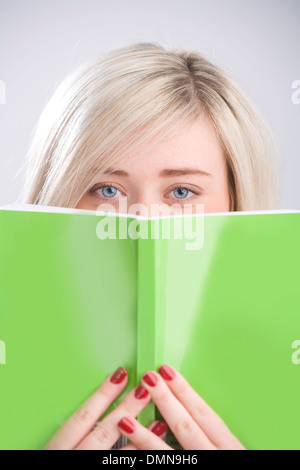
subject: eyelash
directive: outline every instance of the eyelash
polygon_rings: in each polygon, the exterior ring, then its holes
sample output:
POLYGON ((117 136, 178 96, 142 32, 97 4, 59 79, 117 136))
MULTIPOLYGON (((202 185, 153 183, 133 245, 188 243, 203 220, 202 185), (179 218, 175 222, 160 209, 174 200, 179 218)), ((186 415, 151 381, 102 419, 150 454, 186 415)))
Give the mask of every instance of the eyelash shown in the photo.
MULTIPOLYGON (((204 191, 200 191, 198 192, 189 188, 182 184, 177 184, 177 185, 170 189, 169 193, 179 188, 182 188, 187 190, 193 193, 194 196, 199 196, 203 194, 204 191)), ((90 193, 95 193, 99 190, 106 187, 112 187, 120 191, 118 188, 111 184, 106 183, 102 183, 102 184, 98 186, 94 189, 90 190, 90 193)), ((193 196, 189 196, 191 197, 181 198, 173 198, 177 201, 186 201, 192 198, 193 196)), ((96 196, 99 197, 105 200, 114 199, 116 198, 114 197, 108 198, 110 197, 100 196, 96 196)))

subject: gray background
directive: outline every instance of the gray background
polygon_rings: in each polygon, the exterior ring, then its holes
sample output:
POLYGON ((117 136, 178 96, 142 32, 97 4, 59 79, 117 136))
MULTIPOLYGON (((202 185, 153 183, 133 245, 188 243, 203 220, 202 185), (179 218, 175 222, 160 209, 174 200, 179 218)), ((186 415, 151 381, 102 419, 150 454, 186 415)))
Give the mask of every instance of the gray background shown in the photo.
POLYGON ((276 136, 283 159, 283 189, 281 203, 282 209, 300 209, 300 160, 299 156, 300 140, 300 104, 292 103, 292 83, 300 78, 300 0, 150 0, 146 2, 134 0, 0 0, 0 80, 6 84, 5 104, 0 103, 0 204, 19 202, 24 180, 24 160, 38 117, 60 80, 84 61, 109 50, 139 41, 155 41, 168 48, 179 47, 198 50, 221 67, 235 79, 257 106, 276 136))

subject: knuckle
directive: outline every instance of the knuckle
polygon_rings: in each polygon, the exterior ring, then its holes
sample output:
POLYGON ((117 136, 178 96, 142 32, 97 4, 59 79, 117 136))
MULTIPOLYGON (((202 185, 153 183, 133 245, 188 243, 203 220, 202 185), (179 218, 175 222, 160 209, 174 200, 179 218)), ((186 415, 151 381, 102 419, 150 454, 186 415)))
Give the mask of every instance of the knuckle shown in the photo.
POLYGON ((163 390, 159 390, 161 391, 158 391, 155 397, 155 400, 162 403, 168 401, 168 397, 170 397, 170 394, 168 390, 167 391, 163 390))
POLYGON ((111 434, 109 430, 104 426, 101 424, 99 424, 94 430, 91 434, 93 435, 94 439, 95 439, 99 442, 106 444, 106 443, 109 444, 111 440, 111 434))
POLYGON ((73 421, 80 424, 89 424, 95 420, 95 419, 93 415, 89 409, 85 407, 81 408, 80 408, 74 413, 73 417, 73 421))
POLYGON ((208 416, 210 416, 212 410, 207 406, 203 405, 198 405, 193 408, 193 418, 197 421, 202 419, 208 416))
POLYGON ((130 416, 134 417, 135 416, 137 411, 136 408, 132 402, 126 397, 116 408, 112 413, 116 414, 119 418, 120 419, 125 416, 130 416))
POLYGON ((176 390, 176 394, 179 398, 183 397, 186 393, 187 391, 187 387, 185 382, 183 381, 182 381, 177 385, 176 390))
POLYGON ((174 428, 174 434, 176 435, 185 434, 189 434, 194 432, 195 430, 195 424, 192 420, 186 419, 176 422, 174 428))
POLYGON ((117 410, 122 412, 122 415, 124 412, 124 416, 126 415, 130 416, 135 414, 135 411, 132 406, 128 403, 125 402, 121 404, 119 410, 117 410))
POLYGON ((112 392, 108 390, 107 389, 105 386, 100 386, 102 387, 97 388, 96 392, 98 395, 100 399, 106 398, 104 399, 109 400, 111 401, 113 397, 112 394, 112 392))

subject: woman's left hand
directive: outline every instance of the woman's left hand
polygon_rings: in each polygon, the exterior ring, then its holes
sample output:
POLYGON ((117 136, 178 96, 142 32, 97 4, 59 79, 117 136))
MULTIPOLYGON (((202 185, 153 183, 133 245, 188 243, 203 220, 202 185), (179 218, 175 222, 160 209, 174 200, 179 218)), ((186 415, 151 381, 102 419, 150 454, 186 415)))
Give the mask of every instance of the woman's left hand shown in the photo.
MULTIPOLYGON (((177 370, 166 365, 162 365, 159 369, 159 373, 150 370, 144 374, 141 381, 143 386, 148 390, 155 404, 179 443, 185 450, 246 450, 243 446, 231 432, 222 420, 195 391, 177 370)), ((125 416, 118 424, 121 433, 127 437, 131 443, 121 449, 158 450, 173 450, 170 446, 148 429, 144 427, 132 416, 125 416)))

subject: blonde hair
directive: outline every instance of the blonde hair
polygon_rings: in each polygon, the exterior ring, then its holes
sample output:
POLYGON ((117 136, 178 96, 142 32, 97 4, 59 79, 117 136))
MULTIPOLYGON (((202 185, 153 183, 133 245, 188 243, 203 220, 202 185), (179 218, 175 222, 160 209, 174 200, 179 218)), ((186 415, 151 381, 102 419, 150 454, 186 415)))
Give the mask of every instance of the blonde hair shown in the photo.
POLYGON ((226 158, 231 206, 231 211, 272 209, 277 207, 279 200, 279 183, 277 171, 278 155, 271 132, 259 114, 239 87, 216 66, 211 63, 198 52, 182 50, 167 50, 155 43, 138 43, 110 51, 76 70, 59 85, 41 115, 28 153, 23 202, 27 203, 66 207, 75 207, 89 188, 92 179, 128 153, 138 148, 147 151, 167 139, 175 135, 179 128, 189 124, 203 111, 207 113, 216 130, 226 158))

